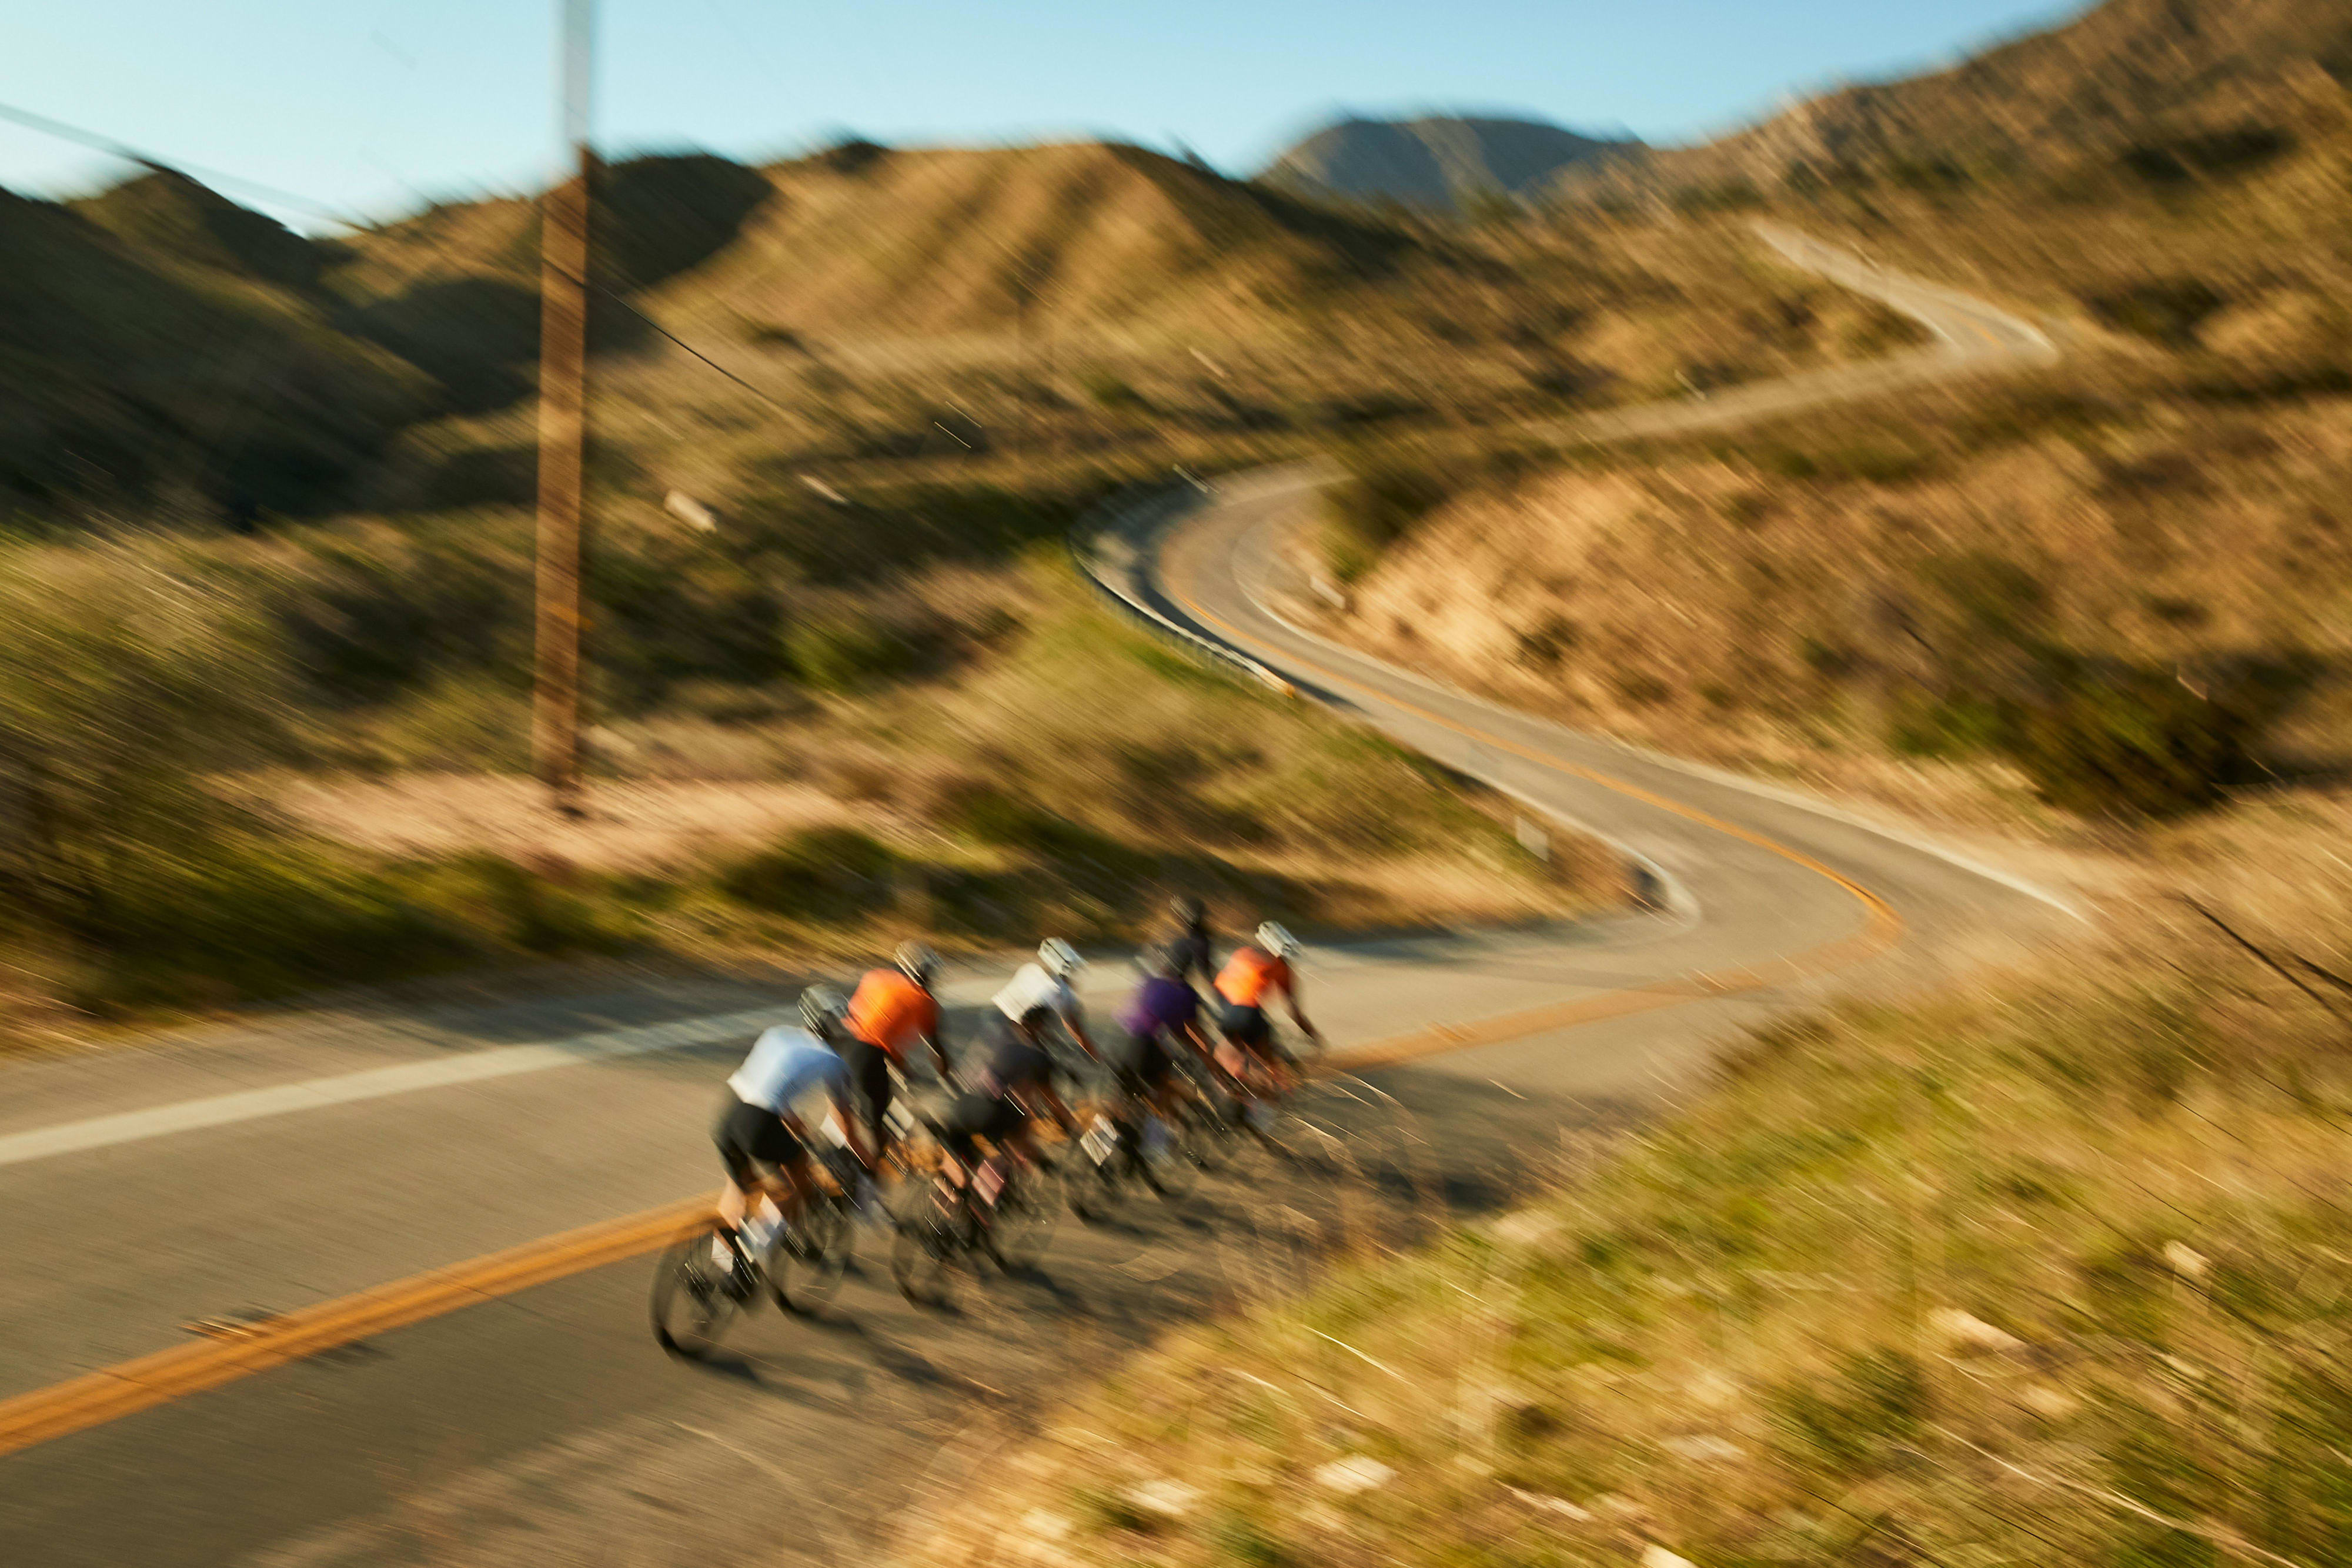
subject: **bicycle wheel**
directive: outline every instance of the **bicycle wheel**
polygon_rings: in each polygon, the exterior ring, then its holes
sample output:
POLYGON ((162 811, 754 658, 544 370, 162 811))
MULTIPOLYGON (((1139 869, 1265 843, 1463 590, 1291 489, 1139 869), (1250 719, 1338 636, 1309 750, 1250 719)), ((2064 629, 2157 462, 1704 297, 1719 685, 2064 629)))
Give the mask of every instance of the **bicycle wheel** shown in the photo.
POLYGON ((812 1198, 799 1222, 780 1233, 767 1256, 766 1268, 771 1293, 781 1311, 804 1316, 828 1304, 838 1291, 849 1264, 854 1240, 847 1202, 827 1194, 812 1198))
POLYGON ((1148 1129, 1138 1134, 1138 1142, 1131 1154, 1136 1166, 1144 1180, 1163 1201, 1178 1201, 1190 1195, 1198 1183, 1201 1168, 1188 1147, 1190 1134, 1181 1109, 1165 1123, 1164 1140, 1157 1150, 1151 1148, 1148 1129))
POLYGON ((748 1267, 739 1256, 733 1268, 722 1268, 712 1255, 713 1231, 701 1231, 674 1245, 664 1256, 657 1270, 650 1304, 655 1338, 667 1353, 688 1359, 700 1359, 715 1349, 727 1328, 749 1305, 754 1290, 748 1267))
MULTIPOLYGON (((1008 1183, 999 1196, 992 1214, 982 1236, 982 1244, 1000 1270, 1011 1275, 1033 1269, 1050 1241, 1055 1224, 1059 1206, 1043 1172, 1032 1172, 1008 1183)), ((1081 1182, 1091 1179, 1081 1174, 1070 1179, 1081 1182)))
POLYGON ((1214 1175, 1229 1165, 1234 1154, 1237 1131, 1232 1119, 1206 1099, 1189 1097, 1176 1107, 1171 1127, 1185 1158, 1202 1174, 1214 1175))
POLYGON ((968 1222, 960 1212, 950 1212, 941 1195, 934 1194, 916 1211, 901 1215, 892 1251, 891 1269, 894 1281, 905 1299, 919 1306, 938 1307, 947 1303, 951 1273, 968 1246, 965 1234, 968 1222))
POLYGON ((1286 1101, 1257 1102, 1243 1107, 1239 1121, 1242 1134, 1261 1155, 1278 1165, 1296 1167, 1304 1164, 1321 1150, 1323 1144, 1320 1129, 1297 1113, 1286 1101))
POLYGON ((1121 1168, 1127 1159, 1123 1138, 1116 1132, 1101 1134, 1091 1128, 1087 1135, 1094 1143, 1074 1140, 1064 1146, 1062 1168, 1050 1176, 1043 1169, 1031 1173, 1024 1184, 1031 1201, 1047 1205, 1053 1200, 1056 1185, 1070 1211, 1088 1224, 1109 1217, 1123 1197, 1121 1168))

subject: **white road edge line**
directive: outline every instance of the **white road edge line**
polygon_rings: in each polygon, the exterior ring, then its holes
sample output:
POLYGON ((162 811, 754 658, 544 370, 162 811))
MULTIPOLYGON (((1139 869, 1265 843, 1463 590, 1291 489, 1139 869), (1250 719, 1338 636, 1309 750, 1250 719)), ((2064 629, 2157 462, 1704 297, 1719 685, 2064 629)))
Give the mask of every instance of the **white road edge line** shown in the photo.
MULTIPOLYGON (((2095 923, 2087 913, 2065 898, 2026 879, 1916 834, 1873 820, 1832 802, 1707 765, 1667 755, 1614 737, 1580 732, 1476 695, 1436 682, 1335 641, 1297 624, 1274 609, 1248 583, 1242 583, 1244 593, 1257 610, 1295 635, 1409 682, 1436 695, 1469 703, 1502 717, 1559 730, 1580 740, 1615 747, 1655 766, 1781 803, 1856 828, 1933 857, 2031 898, 2086 925, 2095 923)), ((1269 500, 1282 492, 1270 488, 1249 498, 1269 500)), ((1308 488, 1315 481, 1301 481, 1295 488, 1308 488)))
MULTIPOLYGON (((1779 802, 1856 828, 1926 854, 2037 901, 2077 921, 2093 925, 2092 917, 2074 903, 2032 882, 1916 834, 1882 823, 1825 800, 1611 737, 1585 735, 1393 665, 1314 632, 1274 610, 1235 569, 1234 576, 1253 605, 1275 622, 1307 641, 1391 674, 1435 694, 1467 702, 1518 722, 1531 722, 1588 740, 1615 746, 1655 766, 1779 802)), ((1970 315, 2000 322, 2032 344, 2036 357, 2057 358, 2058 351, 2046 336, 2029 323, 1983 301, 1867 264, 1838 247, 1760 222, 1755 226, 1759 237, 1790 262, 1912 316, 1950 341, 1939 324, 1895 296, 1906 289, 1970 315), (1834 257, 1857 274, 1853 280, 1841 280, 1827 267, 1800 257, 1787 242, 1791 239, 1834 257)), ((1317 473, 1280 476, 1255 481, 1246 488, 1213 484, 1203 486, 1230 499, 1266 500, 1324 482, 1317 473)))
POLYGON ((548 1041, 475 1051, 460 1055, 274 1085, 72 1122, 0 1136, 0 1166, 297 1112, 696 1045, 757 1031, 791 1015, 790 1008, 769 1008, 732 1014, 666 1021, 548 1041))
MULTIPOLYGON (((442 1057, 203 1097, 0 1134, 0 1167, 301 1112, 714 1043, 732 1038, 746 1041, 767 1027, 796 1019, 796 1006, 781 1003, 773 1007, 667 1020, 557 1040, 475 1050, 442 1057)), ((942 1004, 960 1010, 985 1006, 1011 971, 1001 968, 958 977, 937 988, 942 1004)), ((1123 965, 1094 964, 1076 988, 1090 1010, 1125 994, 1129 977, 1123 965)), ((1317 962, 1344 970, 1372 961, 1357 956, 1358 949, 1381 947, 1391 937, 1378 936, 1307 945, 1317 962)))

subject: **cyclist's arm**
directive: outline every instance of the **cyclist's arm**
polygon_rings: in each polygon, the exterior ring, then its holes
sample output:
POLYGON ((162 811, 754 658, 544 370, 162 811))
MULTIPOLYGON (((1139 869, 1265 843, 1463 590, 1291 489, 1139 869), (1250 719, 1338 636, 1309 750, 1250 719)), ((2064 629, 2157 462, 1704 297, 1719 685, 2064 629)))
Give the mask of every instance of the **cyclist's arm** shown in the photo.
POLYGON ((1100 1061, 1101 1054, 1087 1030, 1083 1009, 1074 1003, 1069 1010, 1062 1015, 1062 1021, 1072 1037, 1090 1059, 1100 1061))
POLYGON ((935 1001, 932 1019, 929 1028, 923 1030, 920 1038, 931 1055, 942 1082, 954 1083, 951 1062, 947 1050, 944 1009, 939 1009, 935 1001))
POLYGON ((1185 1019, 1180 1027, 1179 1038, 1198 1054, 1205 1059, 1213 1055, 1213 1047, 1196 1013, 1193 1017, 1185 1019))
POLYGON ((1304 1013, 1297 978, 1294 975, 1283 986, 1284 998, 1291 1019, 1308 1039, 1321 1043, 1320 1033, 1304 1013))
POLYGON ((874 1152, 867 1147, 858 1116, 847 1092, 837 1087, 829 1089, 828 1122, 840 1133, 843 1142, 862 1166, 871 1171, 875 1164, 874 1152))

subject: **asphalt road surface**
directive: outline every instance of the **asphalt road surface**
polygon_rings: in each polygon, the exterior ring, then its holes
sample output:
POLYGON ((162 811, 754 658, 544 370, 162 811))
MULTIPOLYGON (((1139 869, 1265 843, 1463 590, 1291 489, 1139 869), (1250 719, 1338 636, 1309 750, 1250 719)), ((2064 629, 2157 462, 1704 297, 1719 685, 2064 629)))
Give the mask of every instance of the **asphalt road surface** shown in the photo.
MULTIPOLYGON (((864 1239, 865 1269, 819 1322, 757 1316, 714 1365, 667 1360, 645 1328, 653 1247, 717 1175, 706 1132, 727 1070, 788 997, 734 986, 643 983, 553 1004, 298 1017, 0 1073, 0 1564, 17 1565, 666 1564, 867 1559, 918 1511, 984 1472, 1058 1385, 1108 1364, 1168 1326, 1290 1284, 1329 1247, 1392 1245, 1501 1208, 1680 1082, 1735 1028, 1853 987, 1900 984, 2001 956, 2067 919, 2042 894, 1799 802, 1505 712, 1318 641, 1282 621, 1281 541, 1311 498, 1307 478, 1274 472, 1158 514, 1123 570, 1127 592, 1428 752, 1621 844, 1652 869, 1659 907, 1560 928, 1397 939, 1314 950, 1306 966, 1308 1003, 1351 1064, 1308 1107, 1327 1136, 1302 1164, 1249 1161, 1175 1205, 1139 1200, 1099 1228, 1067 1221, 1035 1274, 967 1281, 951 1313, 914 1312, 888 1288, 880 1238, 864 1239)), ((1767 236, 1794 260, 1880 294, 1936 327, 1939 348, 1875 376, 1948 375, 2047 353, 2030 326, 1788 235, 1767 236)), ((1754 416, 1727 398, 1609 416, 1616 434, 1754 416)), ((1774 410, 1877 384, 1844 373, 1742 394, 1774 410)), ((950 996, 965 1019, 999 977, 956 975, 950 996)), ((1100 964, 1093 999, 1107 1005, 1127 978, 1100 964)))

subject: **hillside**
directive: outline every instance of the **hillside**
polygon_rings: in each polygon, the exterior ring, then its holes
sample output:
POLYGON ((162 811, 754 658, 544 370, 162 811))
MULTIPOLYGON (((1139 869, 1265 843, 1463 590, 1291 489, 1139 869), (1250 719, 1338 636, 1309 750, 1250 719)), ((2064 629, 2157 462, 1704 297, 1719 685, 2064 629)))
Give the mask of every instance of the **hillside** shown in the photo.
POLYGON ((425 382, 412 368, 330 325, 321 305, 295 287, 313 267, 310 244, 174 175, 151 174, 78 210, 0 193, 0 528, 37 528, 63 517, 122 517, 151 508, 245 519, 264 509, 301 514, 328 503, 336 480, 371 460, 395 430, 430 408, 425 382))
POLYGON ((1805 100, 1752 127, 1696 147, 1635 151, 1590 172, 1572 171, 1557 183, 1562 193, 1688 193, 1736 184, 1759 188, 1876 179, 1933 183, 1964 176, 2052 170, 2091 159, 2136 154, 2150 162, 2226 162, 2274 146, 2282 113, 2315 93, 2326 94, 2352 68, 2352 6, 2344 0, 2110 0, 2066 25, 1980 53, 1952 69, 1889 83, 1848 86, 1805 100))
POLYGON ((1432 211, 1459 210, 1479 198, 1532 193, 1563 170, 1606 155, 1622 154, 1633 143, 1591 138, 1547 122, 1501 118, 1430 116, 1398 121, 1348 117, 1312 133, 1275 157, 1258 177, 1268 183, 1309 193, 1371 204, 1389 202, 1432 211))
MULTIPOLYGON (((0 194, 0 326, 9 373, 0 406, 0 489, 19 528, 140 512, 170 518, 307 515, 418 499, 416 444, 399 435, 422 422, 515 412, 530 392, 538 335, 538 213, 523 197, 451 203, 332 245, 302 238, 177 173, 156 170, 69 205, 0 194)), ((607 170, 598 197, 598 285, 591 331, 608 369, 659 342, 654 315, 751 364, 778 352, 801 370, 803 333, 886 344, 1081 329, 1220 337, 1422 265, 1479 277, 1493 270, 1472 257, 1435 258, 1423 242, 1125 148, 1085 147, 898 152, 856 145, 762 171, 700 154, 632 159, 607 170)), ((709 390, 659 388, 656 402, 709 390)))
MULTIPOLYGON (((781 331, 900 339, 1011 330, 1024 311, 1034 328, 1220 326, 1263 318, 1282 287, 1373 279, 1429 254, 1423 244, 1385 227, 1338 217, 1136 148, 1092 142, 1022 148, 893 150, 862 143, 754 171, 709 156, 640 159, 611 168, 599 198, 609 283, 642 290, 688 317, 751 320, 781 331)), ((444 206, 354 239, 355 259, 335 277, 337 288, 369 307, 459 277, 536 281, 536 215, 527 203, 494 201, 444 206)))
MULTIPOLYGON (((752 172, 709 159, 640 160, 610 172, 604 230, 627 248, 630 222, 660 230, 666 214, 698 212, 700 239, 644 264, 615 263, 639 310, 726 368, 727 377, 618 311, 609 322, 599 427, 634 490, 743 497, 818 465, 914 459, 957 467, 1147 446, 1184 461, 1286 450, 1406 425, 1497 423, 1675 387, 1881 350, 1873 325, 1833 297, 1754 267, 1743 244, 1631 229, 1447 231, 1320 204, 1130 147, 1096 142, 990 150, 850 145, 752 172)), ((533 216, 520 203, 448 205, 352 241, 356 257, 329 278, 413 356, 478 343, 463 312, 507 301, 519 340, 527 330, 533 216)), ((525 499, 529 430, 520 407, 488 397, 411 442, 423 479, 402 505, 525 499)))
MULTIPOLYGON (((1888 327, 1834 294, 1759 267, 1734 235, 1622 223, 1454 228, 1303 196, 1116 143, 901 150, 856 141, 760 169, 702 153, 634 157, 600 176, 591 342, 596 356, 597 482, 614 499, 655 509, 673 487, 724 506, 751 505, 817 464, 1025 465, 1117 448, 1192 463, 1287 453, 1391 428, 1487 426, 1885 351, 1888 327)), ((449 202, 328 244, 299 237, 177 174, 155 172, 69 207, 18 201, 6 209, 18 250, 1 287, 30 323, 15 342, 23 385, 63 389, 0 428, 0 464, 15 476, 20 528, 85 524, 99 514, 177 524, 528 504, 539 311, 538 210, 525 196, 449 202)), ((1490 126, 1449 166, 1521 182, 1535 166, 1490 126)))

